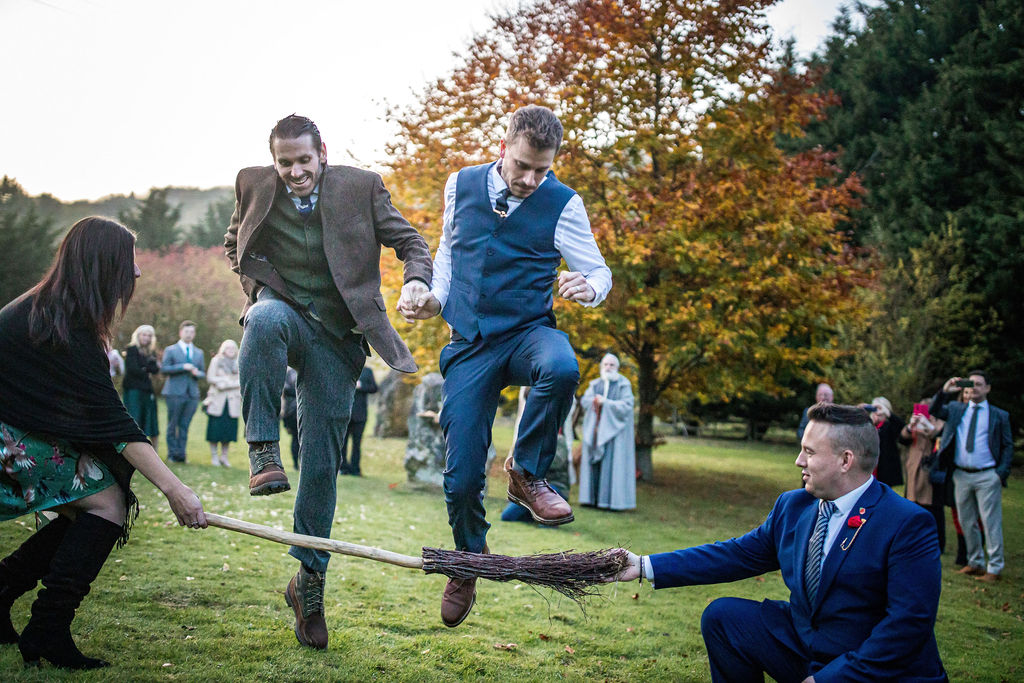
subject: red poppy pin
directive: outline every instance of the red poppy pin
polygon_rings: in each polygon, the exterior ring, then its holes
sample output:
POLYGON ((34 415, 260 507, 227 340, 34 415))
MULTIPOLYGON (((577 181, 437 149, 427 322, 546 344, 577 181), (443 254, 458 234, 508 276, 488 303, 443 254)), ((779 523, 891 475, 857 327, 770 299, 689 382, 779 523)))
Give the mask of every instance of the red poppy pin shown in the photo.
MULTIPOLYGON (((849 549, 852 545, 860 531, 866 522, 866 519, 859 515, 855 515, 848 518, 847 523, 848 527, 855 529, 854 535, 848 539, 843 540, 840 545, 842 550, 845 551, 849 549)), ((860 513, 864 513, 864 508, 860 508, 860 513)))

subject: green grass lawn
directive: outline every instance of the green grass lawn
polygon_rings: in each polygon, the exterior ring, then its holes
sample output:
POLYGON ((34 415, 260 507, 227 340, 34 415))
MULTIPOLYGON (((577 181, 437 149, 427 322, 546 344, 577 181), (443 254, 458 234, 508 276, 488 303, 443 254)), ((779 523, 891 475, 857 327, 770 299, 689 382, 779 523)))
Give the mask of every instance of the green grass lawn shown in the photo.
MULTIPOLYGON (((326 612, 331 642, 326 653, 299 647, 292 632, 293 616, 281 594, 297 566, 283 545, 219 529, 197 531, 178 528, 162 496, 139 475, 134 484, 144 508, 128 546, 112 553, 72 627, 82 651, 114 661, 114 668, 72 675, 55 669, 24 670, 16 646, 0 646, 0 667, 4 680, 158 680, 213 681, 517 680, 708 681, 707 658, 699 631, 699 615, 709 601, 723 595, 784 599, 788 594, 778 573, 733 584, 652 592, 648 585, 616 584, 604 588, 583 614, 571 600, 524 585, 481 582, 474 612, 458 629, 448 629, 440 622, 439 605, 445 578, 335 554, 327 577, 326 612)), ((574 523, 554 529, 497 520, 504 503, 504 481, 496 471, 490 479, 487 507, 493 525, 488 540, 493 551, 506 554, 625 546, 644 554, 740 535, 760 522, 779 493, 798 484, 794 447, 673 438, 655 453, 655 482, 639 486, 637 513, 611 513, 579 508, 574 523)), ((1003 497, 1007 567, 1000 584, 987 587, 953 573, 952 552, 943 556, 944 580, 937 629, 939 648, 952 680, 1000 681, 1024 679, 1024 587, 1024 481, 1016 476, 1003 497)), ((364 438, 363 478, 341 477, 333 538, 418 556, 422 545, 453 547, 441 491, 410 487, 403 471, 404 440, 364 438)), ((211 468, 204 438, 206 417, 198 413, 191 429, 189 462, 173 469, 201 495, 206 510, 290 531, 294 491, 261 499, 248 496, 246 455, 241 442, 231 450, 232 469, 211 468)), ((0 549, 5 555, 30 533, 31 517, 0 524, 0 549)), ((19 630, 27 620, 32 597, 24 596, 14 605, 14 623, 19 630)), ((512 432, 505 424, 495 432, 499 454, 507 451, 512 432)))

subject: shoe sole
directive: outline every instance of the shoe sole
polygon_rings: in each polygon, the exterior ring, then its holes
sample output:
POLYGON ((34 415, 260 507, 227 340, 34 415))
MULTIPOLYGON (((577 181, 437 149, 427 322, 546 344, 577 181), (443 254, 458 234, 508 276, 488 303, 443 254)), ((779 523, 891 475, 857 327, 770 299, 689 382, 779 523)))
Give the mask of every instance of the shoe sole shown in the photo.
POLYGON ((256 496, 271 495, 287 491, 291 488, 289 482, 269 482, 250 489, 250 496, 256 496))
POLYGON ((527 509, 533 519, 538 523, 548 526, 559 526, 574 521, 574 514, 572 513, 562 518, 550 519, 543 518, 536 514, 532 508, 527 503, 510 493, 506 493, 509 501, 516 503, 527 509))
POLYGON ((465 612, 459 620, 454 623, 449 623, 442 619, 442 621, 448 628, 453 628, 458 626, 466 620, 471 612, 473 607, 475 604, 476 595, 474 591, 473 598, 469 606, 465 612))

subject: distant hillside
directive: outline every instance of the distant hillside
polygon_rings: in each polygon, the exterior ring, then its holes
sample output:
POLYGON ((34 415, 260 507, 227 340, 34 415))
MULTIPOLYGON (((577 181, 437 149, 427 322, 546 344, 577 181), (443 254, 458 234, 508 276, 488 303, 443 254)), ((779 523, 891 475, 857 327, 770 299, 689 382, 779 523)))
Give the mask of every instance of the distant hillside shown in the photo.
MULTIPOLYGON (((65 227, 86 216, 95 215, 109 216, 116 219, 121 212, 138 206, 144 197, 137 198, 133 195, 110 195, 94 201, 78 201, 67 203, 61 201, 48 194, 43 194, 32 198, 42 215, 52 217, 56 226, 65 227)), ((220 187, 205 189, 169 187, 168 198, 171 204, 180 205, 181 211, 180 225, 185 229, 203 220, 209 205, 229 199, 234 195, 231 187, 220 187)))

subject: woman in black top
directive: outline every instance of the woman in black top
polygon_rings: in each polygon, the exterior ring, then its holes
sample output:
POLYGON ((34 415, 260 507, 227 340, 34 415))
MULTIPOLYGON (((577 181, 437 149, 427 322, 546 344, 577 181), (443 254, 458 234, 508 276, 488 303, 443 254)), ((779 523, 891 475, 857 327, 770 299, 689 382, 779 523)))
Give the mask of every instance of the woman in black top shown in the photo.
POLYGON ((149 325, 140 325, 133 333, 124 354, 125 364, 125 373, 123 383, 123 402, 129 413, 145 434, 154 442, 159 433, 157 415, 157 406, 152 383, 150 376, 159 373, 160 367, 156 357, 158 347, 154 328, 149 325))
POLYGON ((180 524, 196 528, 207 526, 200 499, 166 467, 121 402, 111 381, 105 349, 115 315, 129 303, 140 271, 134 262, 134 233, 110 219, 90 217, 77 222, 66 235, 46 276, 35 286, 0 311, 0 521, 44 509, 59 513, 57 519, 44 526, 0 563, 0 642, 17 642, 25 663, 37 663, 41 657, 58 666, 76 669, 104 667, 107 662, 82 655, 71 638, 70 627, 74 614, 115 544, 126 542, 132 520, 138 515, 138 503, 129 486, 136 468, 165 495, 180 524), (44 584, 32 606, 32 617, 19 637, 10 620, 10 608, 16 598, 35 588, 38 579, 44 584))

